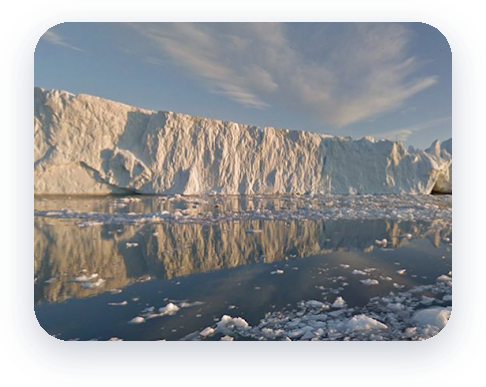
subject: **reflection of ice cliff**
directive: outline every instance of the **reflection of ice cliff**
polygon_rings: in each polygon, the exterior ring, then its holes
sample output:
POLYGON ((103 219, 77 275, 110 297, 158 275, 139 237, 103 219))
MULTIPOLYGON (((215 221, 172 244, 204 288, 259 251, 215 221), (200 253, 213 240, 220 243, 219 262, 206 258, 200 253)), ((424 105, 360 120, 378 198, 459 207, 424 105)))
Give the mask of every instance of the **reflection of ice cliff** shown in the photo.
POLYGON ((74 95, 60 91, 46 91, 35 87, 34 92, 34 194, 102 194, 117 193, 168 194, 341 194, 358 193, 409 194, 452 193, 452 139, 442 145, 438 142, 426 150, 405 149, 402 143, 365 138, 361 140, 270 128, 261 129, 257 127, 167 112, 148 111, 87 95, 74 95))
POLYGON ((376 239, 388 239, 388 247, 397 248, 408 242, 408 238, 428 238, 436 246, 445 238, 451 238, 452 227, 449 221, 439 221, 431 223, 402 222, 383 220, 361 222, 351 221, 276 221, 272 222, 258 221, 223 222, 211 225, 191 224, 155 224, 121 227, 114 225, 81 228, 70 222, 55 220, 34 219, 36 301, 59 302, 66 299, 90 296, 114 288, 121 288, 147 275, 165 279, 218 270, 259 262, 273 262, 341 250, 358 249, 368 251, 374 248, 376 239), (98 288, 86 289, 71 280, 80 275, 83 270, 87 273, 95 273, 108 281, 98 288))

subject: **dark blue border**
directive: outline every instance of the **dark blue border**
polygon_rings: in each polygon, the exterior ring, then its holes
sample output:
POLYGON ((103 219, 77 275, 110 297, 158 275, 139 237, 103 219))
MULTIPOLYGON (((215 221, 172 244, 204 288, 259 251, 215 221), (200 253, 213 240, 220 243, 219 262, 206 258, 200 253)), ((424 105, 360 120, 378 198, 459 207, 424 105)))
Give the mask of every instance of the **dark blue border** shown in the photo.
MULTIPOLYGON (((428 11, 403 8, 390 9, 269 9, 245 10, 211 9, 193 10, 173 9, 162 11, 154 9, 88 9, 64 10, 45 16, 27 29, 14 47, 8 47, 12 52, 7 82, 8 130, 8 251, 7 260, 8 268, 6 318, 14 340, 22 354, 23 364, 36 374, 41 370, 52 378, 87 380, 168 379, 268 379, 299 380, 321 379, 411 381, 437 375, 467 353, 467 346, 479 338, 474 331, 477 325, 479 295, 478 238, 479 222, 478 169, 480 157, 478 124, 479 110, 477 88, 483 69, 477 68, 473 53, 465 37, 452 23, 428 11), (52 338, 38 324, 33 309, 33 164, 33 53, 39 37, 53 25, 69 21, 119 21, 124 20, 195 21, 199 20, 372 21, 421 21, 437 28, 448 38, 453 54, 453 121, 454 185, 453 208, 454 219, 453 238, 453 312, 448 325, 434 338, 421 342, 358 343, 285 343, 235 342, 231 347, 217 343, 166 342, 162 344, 149 342, 66 342, 52 338), (33 363, 38 370, 27 364, 25 359, 33 363)), ((434 376, 438 381, 446 375, 434 376)), ((449 14, 454 19, 464 26, 457 18, 449 14)))

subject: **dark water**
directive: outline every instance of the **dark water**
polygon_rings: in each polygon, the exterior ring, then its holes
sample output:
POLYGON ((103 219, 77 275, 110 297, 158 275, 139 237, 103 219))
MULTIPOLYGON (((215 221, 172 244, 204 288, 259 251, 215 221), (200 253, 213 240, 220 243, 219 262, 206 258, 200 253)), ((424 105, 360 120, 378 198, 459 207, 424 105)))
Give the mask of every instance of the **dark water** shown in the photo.
MULTIPOLYGON (((41 326, 50 334, 62 340, 106 340, 115 337, 125 340, 178 340, 191 333, 212 325, 225 314, 243 318, 254 326, 269 312, 290 309, 301 300, 333 301, 340 295, 352 307, 366 304, 371 297, 387 294, 395 289, 393 284, 403 285, 405 290, 418 285, 433 283, 437 277, 452 271, 452 224, 381 219, 364 221, 354 220, 323 221, 315 220, 271 221, 263 220, 232 220, 210 224, 94 224, 82 228, 75 219, 56 219, 34 217, 35 271, 34 299, 36 316, 41 326), (182 308, 175 314, 151 319, 140 325, 127 323, 148 307, 161 308, 171 302, 179 306, 184 301, 197 304, 182 308), (365 286, 359 281, 368 278, 379 279, 379 286, 365 286), (352 274, 352 270, 367 270, 366 276, 352 274), (386 248, 381 247, 374 241, 388 239, 386 248), (82 274, 92 278, 76 282, 82 274), (406 275, 397 274, 399 269, 406 269, 406 275)), ((71 209, 88 211, 141 211, 187 209, 187 204, 167 201, 162 204, 156 199, 137 200, 122 208, 113 207, 114 198, 96 199, 76 199, 59 198, 35 200, 36 210, 71 209)), ((220 211, 265 205, 274 208, 300 204, 266 200, 231 199, 226 202, 203 204, 220 211)))

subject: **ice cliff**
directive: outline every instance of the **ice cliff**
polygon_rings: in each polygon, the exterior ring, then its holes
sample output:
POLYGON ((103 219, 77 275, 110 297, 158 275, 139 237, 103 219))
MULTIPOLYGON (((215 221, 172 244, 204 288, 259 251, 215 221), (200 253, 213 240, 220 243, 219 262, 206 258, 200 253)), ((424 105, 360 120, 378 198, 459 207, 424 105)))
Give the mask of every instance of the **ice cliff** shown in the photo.
POLYGON ((407 150, 400 142, 380 141, 367 137, 360 140, 272 128, 262 128, 168 112, 145 110, 87 95, 74 95, 61 91, 50 91, 34 88, 34 194, 100 194, 123 193, 159 194, 407 194, 452 193, 452 139, 444 143, 436 142, 427 150, 407 150))

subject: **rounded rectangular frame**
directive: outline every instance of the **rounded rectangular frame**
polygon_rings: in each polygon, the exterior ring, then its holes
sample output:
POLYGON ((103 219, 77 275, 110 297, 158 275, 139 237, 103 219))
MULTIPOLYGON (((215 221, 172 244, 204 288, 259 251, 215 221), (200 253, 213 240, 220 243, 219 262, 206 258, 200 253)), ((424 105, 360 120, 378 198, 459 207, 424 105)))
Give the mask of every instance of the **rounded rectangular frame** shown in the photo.
POLYGON ((31 16, 18 28, 10 41, 3 61, 4 73, 4 159, 4 328, 9 345, 25 367, 45 378, 66 383, 77 381, 95 382, 108 381, 223 381, 228 380, 352 382, 359 381, 420 383, 445 377, 463 364, 475 349, 482 323, 481 306, 481 101, 483 71, 478 47, 472 35, 460 20, 435 6, 394 4, 349 4, 240 4, 187 5, 175 4, 67 4, 48 7, 31 16), (451 46, 453 66, 453 149, 454 156, 453 237, 453 311, 448 324, 437 336, 422 342, 295 342, 291 344, 280 342, 235 342, 231 345, 214 342, 66 342, 51 337, 40 326, 35 316, 33 304, 33 178, 33 137, 34 49, 41 35, 52 26, 66 22, 127 21, 322 21, 390 21, 427 23, 442 32, 451 46))

